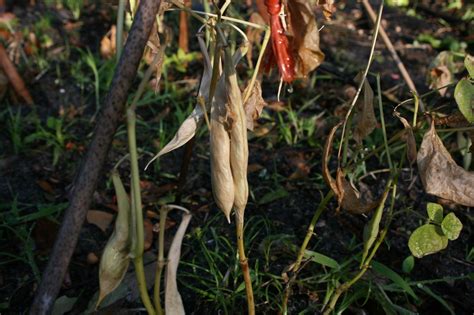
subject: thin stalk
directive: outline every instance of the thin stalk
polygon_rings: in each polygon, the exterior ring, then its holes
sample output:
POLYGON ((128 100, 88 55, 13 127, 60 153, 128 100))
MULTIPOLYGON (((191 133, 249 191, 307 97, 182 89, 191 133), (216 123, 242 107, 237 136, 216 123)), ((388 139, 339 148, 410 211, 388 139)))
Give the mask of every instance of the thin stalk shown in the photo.
POLYGON ((308 227, 306 235, 304 240, 299 250, 296 262, 291 269, 294 273, 288 282, 286 287, 282 305, 282 313, 285 315, 287 314, 287 308, 289 297, 291 294, 291 287, 295 280, 300 268, 305 252, 310 240, 313 236, 314 228, 322 213, 325 210, 328 203, 332 198, 334 194, 332 190, 330 190, 323 199, 320 203, 308 227))
POLYGON ((166 207, 162 207, 160 210, 159 234, 158 245, 158 256, 156 270, 154 289, 154 301, 155 307, 157 311, 157 315, 163 315, 164 313, 163 309, 161 305, 160 291, 161 283, 161 276, 164 268, 166 264, 166 261, 164 257, 164 242, 166 222, 167 215, 170 208, 166 207))
MULTIPOLYGON (((323 315, 327 315, 331 314, 334 310, 337 303, 341 295, 347 291, 351 287, 363 276, 370 267, 370 263, 375 255, 386 236, 388 230, 389 224, 387 224, 384 229, 380 234, 377 240, 372 249, 371 253, 365 261, 358 273, 350 280, 337 287, 337 288, 331 297, 330 301, 328 305, 324 310, 323 315)), ((394 203, 396 194, 396 184, 392 184, 392 181, 390 181, 387 186, 386 194, 387 194, 391 187, 393 191, 391 201, 391 207, 394 203)), ((387 197, 385 194, 385 198, 382 199, 380 206, 383 206, 387 197)))
POLYGON ((414 91, 412 91, 414 99, 415 107, 413 117, 413 128, 416 128, 417 120, 418 111, 419 111, 420 100, 417 93, 414 91))
POLYGON ((119 0, 119 3, 117 15, 116 36, 116 46, 117 54, 116 52, 117 58, 117 63, 120 58, 123 46, 123 32, 124 24, 125 8, 126 0, 119 0))
POLYGON ((265 30, 264 40, 263 40, 258 59, 250 82, 246 94, 244 95, 243 102, 245 104, 249 98, 252 92, 253 87, 255 83, 260 67, 263 59, 266 48, 269 42, 271 33, 269 29, 268 26, 265 30))
POLYGON ((314 214, 309 226, 308 227, 306 235, 304 240, 299 250, 296 262, 292 268, 293 272, 299 271, 304 254, 308 244, 313 235, 314 228, 321 215, 326 208, 327 205, 334 195, 334 191, 330 190, 323 199, 320 203, 315 213, 314 214))
MULTIPOLYGON (((376 76, 378 100, 380 114, 380 118, 381 122, 384 141, 385 149, 389 166, 392 171, 394 170, 393 168, 393 164, 388 143, 388 140, 384 116, 382 99, 381 88, 380 78, 380 74, 377 74, 376 76)), ((415 115, 416 117, 416 112, 415 115)))
POLYGON ((134 260, 135 270, 141 298, 144 305, 148 313, 154 315, 155 311, 148 294, 143 263, 144 241, 144 231, 140 184, 136 138, 136 116, 133 109, 127 109, 127 126, 129 150, 130 155, 131 173, 131 184, 133 208, 135 213, 136 225, 136 243, 134 255, 134 260))
POLYGON ((247 257, 245 253, 244 238, 244 219, 236 212, 235 216, 236 220, 236 229, 237 241, 239 260, 245 284, 247 300, 248 310, 248 315, 255 315, 255 307, 252 283, 250 275, 250 270, 247 257))
MULTIPOLYGON (((375 24, 375 31, 374 31, 372 43, 368 61, 360 82, 355 96, 351 103, 350 107, 345 117, 343 127, 341 138, 343 140, 346 136, 346 128, 350 117, 361 92, 368 74, 368 72, 372 62, 375 49, 376 42, 377 40, 380 27, 381 18, 383 10, 383 0, 379 9, 376 23, 375 24)), ((342 150, 342 145, 345 141, 340 141, 339 149, 338 154, 338 161, 340 161, 342 150)))

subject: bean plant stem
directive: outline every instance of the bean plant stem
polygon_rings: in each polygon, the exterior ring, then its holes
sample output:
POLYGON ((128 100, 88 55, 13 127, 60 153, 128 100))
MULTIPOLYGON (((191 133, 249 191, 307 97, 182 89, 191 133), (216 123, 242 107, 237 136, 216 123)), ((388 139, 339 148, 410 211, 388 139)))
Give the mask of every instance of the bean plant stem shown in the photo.
POLYGON ((334 193, 331 189, 325 196, 319 205, 317 209, 314 214, 309 226, 304 240, 299 250, 296 262, 291 269, 294 272, 287 284, 283 300, 282 307, 282 313, 285 315, 287 314, 287 308, 289 297, 291 294, 291 289, 292 285, 296 279, 297 274, 299 271, 305 252, 310 240, 313 236, 314 228, 322 213, 325 210, 328 203, 334 195, 334 193))
MULTIPOLYGON (((328 305, 324 311, 323 315, 327 315, 331 314, 335 307, 341 295, 344 293, 362 277, 366 272, 369 269, 371 261, 375 255, 386 236, 388 230, 389 224, 387 224, 383 230, 372 248, 371 253, 365 261, 358 273, 350 280, 337 287, 335 291, 331 297, 330 301, 328 305)), ((386 200, 389 191, 392 189, 392 204, 393 206, 396 194, 396 184, 391 184, 394 182, 389 181, 383 197, 381 201, 382 208, 386 200)))
MULTIPOLYGON (((376 23, 375 24, 375 29, 371 46, 371 50, 370 52, 368 61, 357 90, 356 94, 353 99, 344 120, 343 129, 341 139, 346 139, 346 128, 349 122, 349 117, 350 117, 358 99, 360 95, 369 71, 372 62, 376 44, 377 39, 380 27, 380 25, 383 9, 383 1, 381 2, 379 10, 376 23)), ((341 140, 340 143, 338 153, 338 161, 340 161, 342 151, 342 147, 345 142, 341 140)))
POLYGON ((161 305, 160 292, 161 280, 161 276, 166 263, 164 256, 164 239, 165 235, 166 223, 167 216, 169 209, 168 207, 162 207, 160 210, 159 234, 158 245, 158 258, 156 270, 154 290, 154 302, 156 310, 158 315, 163 315, 164 313, 163 309, 161 305))
POLYGON ((149 315, 150 314, 156 314, 148 294, 143 265, 144 239, 144 232, 142 206, 140 188, 139 170, 138 163, 138 158, 136 140, 136 115, 134 109, 127 109, 127 126, 129 150, 130 155, 131 173, 131 188, 133 197, 132 200, 132 209, 135 213, 136 223, 136 235, 134 235, 136 242, 135 252, 133 253, 136 276, 142 301, 149 315))
POLYGON ((255 308, 251 277, 250 276, 250 270, 247 257, 245 253, 244 238, 244 218, 239 215, 236 210, 236 216, 235 214, 236 222, 236 229, 237 241, 239 260, 244 279, 246 291, 248 308, 248 315, 255 315, 255 308))
POLYGON ((380 74, 377 74, 376 77, 378 102, 380 114, 380 120, 381 122, 384 141, 385 149, 389 166, 393 173, 393 171, 394 171, 391 157, 390 150, 388 143, 388 139, 386 129, 384 114, 383 109, 382 96, 381 91, 380 74))
POLYGON ((119 3, 117 15, 116 36, 116 53, 117 61, 119 60, 121 55, 123 43, 123 32, 124 24, 125 8, 126 0, 119 0, 119 3))

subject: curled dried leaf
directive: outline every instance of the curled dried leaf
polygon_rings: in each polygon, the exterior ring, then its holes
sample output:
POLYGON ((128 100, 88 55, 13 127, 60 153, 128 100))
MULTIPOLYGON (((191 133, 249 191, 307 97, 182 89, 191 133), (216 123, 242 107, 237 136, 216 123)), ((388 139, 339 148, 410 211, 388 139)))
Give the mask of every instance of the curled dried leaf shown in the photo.
POLYGON ((113 171, 112 177, 118 204, 118 215, 115 224, 115 229, 105 248, 100 262, 99 275, 100 290, 97 307, 105 297, 119 286, 128 268, 130 260, 129 254, 130 250, 129 231, 130 203, 122 182, 117 172, 113 171))
MULTIPOLYGON (((370 85, 366 79, 365 79, 363 88, 364 98, 362 99, 359 98, 356 105, 355 110, 354 123, 355 121, 355 129, 353 133, 354 140, 359 144, 361 144, 363 139, 372 133, 376 126, 377 122, 375 115, 373 103, 374 103, 374 93, 370 85)), ((361 80, 362 72, 357 76, 356 80, 359 84, 361 80)))
POLYGON ((112 25, 111 29, 109 30, 105 36, 101 39, 100 46, 100 52, 101 56, 105 59, 110 59, 115 56, 116 52, 116 26, 112 25))
MULTIPOLYGON (((199 125, 203 121, 204 113, 201 104, 197 104, 192 112, 184 121, 171 141, 161 149, 159 153, 147 164, 147 167, 155 160, 161 156, 174 150, 186 144, 189 140, 193 138, 199 125)), ((209 97, 209 93, 212 75, 212 66, 205 42, 202 35, 198 34, 197 36, 200 48, 203 55, 204 62, 204 69, 198 93, 198 97, 204 98, 206 102, 209 97)))
MULTIPOLYGON (((254 121, 258 119, 261 114, 263 109, 267 104, 263 98, 262 95, 261 83, 260 80, 256 80, 251 92, 250 96, 244 106, 245 110, 246 119, 247 127, 248 129, 253 131, 254 127, 254 121)), ((245 90, 244 95, 247 95, 247 90, 245 90)), ((251 88, 248 85, 247 89, 251 88)))
POLYGON ((336 12, 336 6, 335 8, 334 0, 318 0, 318 5, 320 5, 322 7, 324 16, 325 16, 326 20, 331 20, 332 15, 336 12))
POLYGON ((330 173, 328 165, 329 159, 331 154, 334 137, 337 130, 342 124, 341 122, 332 128, 326 141, 324 148, 322 161, 323 167, 322 173, 324 179, 327 184, 333 191, 337 198, 339 206, 338 211, 341 207, 346 211, 357 214, 367 213, 376 207, 379 203, 378 201, 374 202, 365 202, 361 200, 360 195, 345 177, 344 173, 340 168, 337 170, 336 179, 334 179, 330 173))
POLYGON ((166 314, 173 314, 180 315, 185 313, 183 302, 177 287, 177 271, 180 260, 182 242, 187 228, 192 217, 191 213, 185 213, 174 237, 169 250, 166 268, 165 289, 165 308, 166 314))
POLYGON ((399 112, 395 111, 394 114, 400 121, 404 126, 405 132, 404 137, 403 135, 405 142, 406 140, 407 148, 407 158, 411 166, 416 162, 417 156, 417 151, 416 142, 412 127, 408 121, 403 117, 401 116, 399 112))
POLYGON ((295 72, 297 78, 305 78, 322 63, 325 57, 319 46, 320 42, 319 33, 319 29, 314 14, 308 1, 302 0, 290 0, 286 3, 288 4, 289 18, 289 31, 291 35, 290 40, 291 46, 293 51, 293 55, 295 59, 295 72))
POLYGON ((437 134, 433 121, 430 128, 424 136, 420 149, 417 156, 417 163, 421 179, 427 193, 470 207, 474 207, 474 173, 466 171, 455 162, 437 134))

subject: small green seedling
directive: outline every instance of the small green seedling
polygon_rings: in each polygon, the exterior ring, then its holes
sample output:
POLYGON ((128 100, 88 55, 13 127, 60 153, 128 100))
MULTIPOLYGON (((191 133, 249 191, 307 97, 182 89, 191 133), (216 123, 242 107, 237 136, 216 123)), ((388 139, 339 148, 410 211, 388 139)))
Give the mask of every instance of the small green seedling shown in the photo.
POLYGON ((441 205, 434 203, 428 203, 427 208, 429 223, 422 225, 415 230, 410 237, 408 244, 410 250, 413 256, 420 258, 440 251, 446 248, 449 240, 455 240, 458 238, 463 226, 461 222, 453 212, 450 213, 443 218, 443 209, 441 205))

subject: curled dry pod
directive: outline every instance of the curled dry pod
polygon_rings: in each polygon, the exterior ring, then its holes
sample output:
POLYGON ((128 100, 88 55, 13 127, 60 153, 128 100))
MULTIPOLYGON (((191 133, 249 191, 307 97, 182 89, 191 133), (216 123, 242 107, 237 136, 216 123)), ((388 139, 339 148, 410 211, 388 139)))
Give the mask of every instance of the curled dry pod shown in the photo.
MULTIPOLYGON (((230 223, 230 215, 234 201, 235 191, 230 159, 231 149, 230 139, 228 131, 230 115, 229 117, 228 103, 226 91, 226 81, 223 75, 219 80, 216 90, 215 96, 211 106, 210 137, 211 174, 212 188, 215 201, 217 205, 224 213, 230 223)), ((248 47, 246 45, 239 48, 229 60, 233 60, 231 64, 235 66, 246 52, 248 47)))
POLYGON ((232 178, 232 173, 230 163, 230 138, 225 126, 227 113, 226 106, 225 83, 222 77, 218 83, 214 100, 211 107, 210 132, 210 147, 211 169, 211 175, 212 189, 215 201, 217 205, 224 213, 230 223, 230 214, 234 200, 234 184, 232 178))
POLYGON ((100 290, 97 307, 105 297, 119 286, 128 268, 130 259, 129 254, 130 249, 129 238, 129 227, 130 203, 123 185, 118 173, 115 170, 112 174, 112 178, 118 203, 118 215, 115 224, 115 229, 108 242, 105 248, 100 262, 99 275, 100 290))
POLYGON ((245 207, 246 207, 248 196, 247 170, 248 160, 247 124, 240 88, 238 85, 237 75, 230 51, 230 48, 226 48, 224 58, 224 71, 226 90, 225 88, 229 112, 229 116, 232 120, 230 135, 230 161, 235 192, 233 207, 242 220, 243 219, 245 207))

